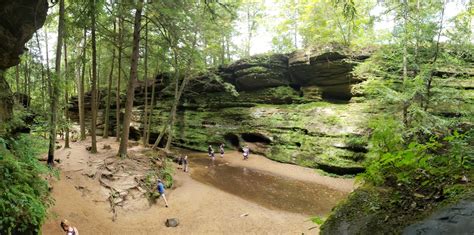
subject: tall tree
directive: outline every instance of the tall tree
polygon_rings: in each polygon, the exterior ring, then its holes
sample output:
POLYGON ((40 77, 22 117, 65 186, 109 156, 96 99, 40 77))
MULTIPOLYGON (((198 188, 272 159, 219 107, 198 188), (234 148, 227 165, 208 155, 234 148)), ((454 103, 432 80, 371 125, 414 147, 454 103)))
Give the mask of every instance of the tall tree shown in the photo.
POLYGON ((80 133, 80 140, 85 140, 86 138, 85 123, 85 107, 84 103, 85 89, 85 83, 86 63, 87 35, 87 31, 86 27, 84 27, 83 34, 83 45, 81 58, 82 62, 81 74, 79 78, 78 84, 79 84, 78 94, 79 100, 78 98, 79 108, 79 113, 80 133))
POLYGON ((141 28, 141 15, 143 4, 143 0, 139 0, 136 8, 134 21, 133 44, 131 60, 130 76, 127 91, 125 111, 124 119, 123 124, 123 128, 118 155, 122 158, 127 157, 127 150, 130 124, 133 105, 134 97, 134 91, 135 85, 137 78, 137 72, 139 53, 140 32, 141 28))
POLYGON ((121 85, 122 63, 123 41, 123 36, 124 20, 122 16, 122 6, 121 1, 119 1, 118 10, 119 14, 118 19, 119 23, 118 32, 118 73, 117 79, 116 96, 115 103, 116 101, 116 140, 119 141, 121 132, 120 117, 121 112, 120 109, 120 105, 121 101, 120 97, 121 91, 121 85))
POLYGON ((65 134, 65 144, 64 148, 70 148, 69 137, 70 137, 69 128, 69 112, 68 107, 69 99, 69 95, 68 88, 69 90, 68 77, 68 70, 67 51, 67 44, 68 43, 64 42, 64 68, 65 72, 64 73, 65 101, 64 113, 65 117, 65 130, 64 128, 65 134))
POLYGON ((92 74, 91 85, 92 89, 91 90, 91 153, 97 153, 96 131, 97 109, 97 60, 96 37, 96 0, 90 0, 91 14, 91 29, 92 51, 92 74))
POLYGON ((55 77, 53 78, 50 95, 51 101, 51 108, 50 131, 49 144, 48 157, 47 162, 49 166, 54 166, 54 156, 56 137, 57 112, 57 105, 58 101, 57 101, 59 90, 59 80, 61 76, 61 53, 63 37, 64 27, 64 0, 59 0, 59 9, 58 32, 56 52, 55 67, 55 77))
MULTIPOLYGON (((107 97, 106 104, 106 111, 104 117, 105 122, 104 125, 104 129, 103 138, 108 138, 109 134, 110 122, 110 107, 112 92, 112 81, 114 68, 116 49, 115 51, 115 46, 113 46, 112 53, 111 65, 110 70, 108 81, 107 97)), ((113 28, 114 38, 114 44, 116 41, 116 22, 114 18, 113 28)))
POLYGON ((145 27, 145 45, 144 66, 144 74, 145 90, 144 117, 143 144, 145 147, 148 143, 147 142, 147 137, 148 133, 147 132, 148 129, 147 124, 148 126, 147 118, 149 110, 148 101, 148 20, 146 20, 145 27))

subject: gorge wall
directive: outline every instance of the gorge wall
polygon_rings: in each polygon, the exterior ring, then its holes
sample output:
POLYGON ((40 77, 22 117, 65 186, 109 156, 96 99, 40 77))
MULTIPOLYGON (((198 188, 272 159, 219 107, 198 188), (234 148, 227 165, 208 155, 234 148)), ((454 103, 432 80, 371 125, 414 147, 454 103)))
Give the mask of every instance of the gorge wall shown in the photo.
MULTIPOLYGON (((355 174, 363 171, 362 163, 366 150, 366 143, 362 137, 365 130, 364 123, 368 115, 368 104, 351 94, 351 86, 359 81, 350 74, 357 63, 366 59, 368 55, 354 55, 331 49, 326 50, 298 51, 291 54, 282 54, 260 55, 240 60, 232 64, 213 69, 190 80, 181 100, 174 129, 173 145, 196 150, 206 151, 209 144, 217 145, 223 142, 228 149, 237 149, 248 144, 252 152, 261 154, 273 160, 307 166, 338 174, 355 174), (227 90, 230 83, 234 86, 238 96, 227 90)), ((172 104, 174 84, 169 84, 168 76, 160 74, 146 89, 142 80, 135 89, 135 99, 130 139, 140 139, 143 128, 144 89, 151 93, 151 84, 155 81, 157 101, 153 114, 150 142, 154 142, 167 119, 172 104)), ((103 128, 102 115, 105 108, 106 93, 102 91, 98 127, 103 128)), ((112 128, 115 127, 115 112, 111 111, 112 128)), ((77 98, 70 110, 77 113, 77 98)), ((89 109, 90 100, 86 96, 86 108, 89 109)), ((110 134, 114 134, 114 129, 110 129, 110 134)))

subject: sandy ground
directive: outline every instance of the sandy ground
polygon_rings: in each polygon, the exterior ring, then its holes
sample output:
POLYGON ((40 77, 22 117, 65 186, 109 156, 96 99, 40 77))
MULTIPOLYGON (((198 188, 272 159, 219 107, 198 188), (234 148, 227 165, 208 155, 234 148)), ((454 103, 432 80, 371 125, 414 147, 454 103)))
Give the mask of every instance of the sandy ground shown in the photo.
MULTIPOLYGON (((43 234, 64 234, 59 225, 61 219, 66 218, 79 230, 80 234, 318 234, 318 227, 311 222, 307 216, 278 210, 271 210, 215 188, 193 180, 188 174, 178 170, 174 176, 177 188, 166 191, 170 207, 165 209, 163 200, 159 199, 158 203, 145 210, 139 209, 118 210, 117 219, 113 222, 108 201, 103 200, 104 189, 97 181, 82 175, 82 166, 88 162, 113 156, 117 152, 118 146, 113 137, 108 140, 98 138, 99 153, 94 155, 86 151, 85 146, 90 142, 82 142, 72 143, 71 149, 59 149, 56 156, 62 160, 57 166, 61 169, 61 178, 53 183, 53 189, 52 194, 55 200, 55 204, 50 210, 50 215, 42 229, 43 234), (167 228, 164 224, 167 218, 178 218, 180 222, 179 226, 175 228, 167 228), (104 144, 111 144, 112 150, 106 150, 101 149, 104 144)), ((353 180, 337 179, 316 175, 313 170, 291 165, 273 162, 263 157, 252 155, 249 161, 241 161, 241 155, 237 152, 226 154, 225 160, 232 164, 245 166, 276 173, 297 179, 316 182, 344 190, 351 190, 353 186, 353 180)), ((142 147, 133 147, 137 149, 142 147)))

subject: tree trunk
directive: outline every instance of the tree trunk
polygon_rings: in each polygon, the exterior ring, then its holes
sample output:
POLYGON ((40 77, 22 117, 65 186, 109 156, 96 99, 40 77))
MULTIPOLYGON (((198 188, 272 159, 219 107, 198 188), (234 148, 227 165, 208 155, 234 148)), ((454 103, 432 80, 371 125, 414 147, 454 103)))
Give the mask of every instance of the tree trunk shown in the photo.
POLYGON ((20 77, 19 66, 18 64, 15 66, 16 70, 16 91, 17 93, 20 92, 20 83, 19 85, 20 81, 19 83, 20 77))
POLYGON ((139 55, 139 47, 141 24, 141 15, 143 4, 143 0, 139 0, 136 10, 134 23, 133 44, 131 62, 130 75, 127 92, 125 112, 123 124, 123 128, 122 137, 120 142, 120 146, 118 154, 122 158, 126 157, 127 153, 128 138, 129 134, 129 129, 133 105, 134 95, 134 89, 137 78, 137 71, 139 55))
MULTIPOLYGON (((43 63, 44 63, 42 55, 40 53, 40 58, 41 64, 40 62, 41 70, 41 88, 42 94, 46 94, 46 84, 45 80, 44 67, 43 63)), ((42 102, 42 112, 43 110, 45 114, 46 112, 46 106, 45 95, 43 95, 41 96, 42 102)), ((41 51, 41 49, 39 37, 37 32, 36 31, 35 35, 37 43, 38 51, 41 51)))
MULTIPOLYGON (((446 3, 447 2, 443 1, 443 6, 441 14, 440 27, 438 32, 436 44, 435 48, 435 52, 432 63, 431 62, 432 67, 434 67, 438 57, 439 53, 439 49, 440 39, 443 27, 443 23, 446 3)), ((433 74, 433 68, 431 68, 431 71, 428 77, 428 79, 426 85, 426 102, 424 106, 424 110, 427 111, 428 108, 430 103, 431 93, 433 74)))
POLYGON ((120 104, 121 102, 120 97, 121 87, 122 61, 123 39, 123 29, 124 25, 123 23, 123 19, 121 15, 121 5, 119 5, 119 27, 118 32, 119 30, 118 41, 118 75, 117 79, 116 102, 116 141, 120 140, 121 129, 120 122, 120 104))
POLYGON ((143 145, 146 146, 147 144, 147 129, 148 131, 147 124, 147 118, 149 109, 148 104, 148 21, 146 21, 145 28, 145 46, 144 65, 144 70, 145 90, 145 94, 144 113, 144 122, 143 141, 143 145))
POLYGON ((92 49, 92 76, 91 83, 92 87, 91 92, 91 153, 97 153, 96 132, 97 107, 97 63, 96 58, 97 60, 96 49, 96 4, 95 0, 90 0, 91 8, 92 8, 91 17, 92 24, 91 27, 92 49))
POLYGON ((165 147, 165 151, 169 151, 171 144, 173 136, 173 129, 176 118, 177 106, 179 105, 180 99, 181 96, 187 83, 188 77, 189 76, 185 76, 181 84, 181 86, 177 92, 175 92, 175 99, 174 104, 172 110, 170 124, 169 123, 170 126, 168 130, 168 135, 167 142, 165 147))
POLYGON ((79 81, 79 113, 80 133, 80 140, 85 140, 86 138, 85 125, 85 113, 84 100, 85 86, 84 82, 85 82, 86 61, 87 34, 87 30, 88 29, 84 28, 84 40, 82 56, 82 68, 81 75, 79 81))
MULTIPOLYGON (((114 67, 115 55, 116 51, 115 50, 115 46, 113 47, 111 65, 109 77, 108 82, 107 101, 106 102, 106 111, 104 116, 105 124, 104 129, 103 138, 108 138, 109 134, 110 118, 109 119, 110 112, 111 92, 112 86, 112 82, 114 67)), ((114 27, 113 25, 114 36, 116 33, 116 23, 114 19, 114 27)))
POLYGON ((51 89, 51 116, 49 145, 48 156, 48 162, 47 160, 48 165, 52 167, 54 164, 54 156, 56 137, 57 112, 57 101, 59 90, 59 82, 61 75, 61 53, 63 36, 64 24, 64 0, 59 0, 59 16, 57 45, 56 49, 55 72, 56 76, 53 79, 51 89))
POLYGON ((0 105, 0 135, 4 132, 6 128, 3 124, 7 123, 12 118, 13 112, 13 96, 11 92, 10 88, 4 76, 4 70, 0 69, 0 92, 0 105))
POLYGON ((64 110, 65 120, 65 144, 64 148, 70 148, 69 137, 70 137, 69 128, 69 116, 68 111, 69 103, 68 83, 68 77, 67 54, 67 49, 66 42, 64 42, 64 68, 65 72, 64 72, 65 92, 65 106, 64 110))
MULTIPOLYGON (((148 146, 150 138, 151 121, 153 116, 154 107, 155 103, 155 94, 156 82, 154 78, 152 86, 152 90, 150 106, 150 110, 146 120, 147 124, 146 125, 147 129, 146 132, 147 134, 145 138, 146 145, 144 146, 148 146)), ((155 74, 157 74, 156 72, 155 74)))
POLYGON ((408 38, 408 14, 408 4, 407 0, 403 0, 404 8, 403 13, 404 27, 403 46, 403 65, 402 63, 403 71, 403 81, 405 81, 407 77, 407 58, 408 54, 407 50, 408 38))

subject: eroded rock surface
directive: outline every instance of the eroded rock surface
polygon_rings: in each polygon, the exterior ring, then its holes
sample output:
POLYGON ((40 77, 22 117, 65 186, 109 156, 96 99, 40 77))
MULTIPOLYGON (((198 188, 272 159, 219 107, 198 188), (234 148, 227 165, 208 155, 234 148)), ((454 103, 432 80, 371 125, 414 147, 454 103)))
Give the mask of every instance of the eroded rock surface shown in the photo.
MULTIPOLYGON (((351 102, 351 85, 356 82, 350 73, 356 62, 365 58, 345 54, 339 51, 313 51, 305 58, 301 51, 290 54, 259 55, 237 61, 227 66, 211 69, 189 81, 177 114, 173 145, 205 152, 209 144, 217 145, 221 143, 226 143, 227 148, 238 149, 245 145, 249 145, 253 153, 258 153, 277 161, 302 165, 322 169, 328 172, 339 174, 356 174, 364 170, 361 163, 364 159, 365 147, 363 141, 355 141, 358 146, 352 147, 339 147, 354 145, 354 139, 362 139, 365 130, 364 123, 368 115, 366 103, 351 102), (229 86, 239 92, 237 97, 229 90, 229 86)), ((148 92, 151 93, 151 86, 154 82, 156 86, 156 96, 160 97, 153 114, 150 143, 154 143, 168 117, 172 105, 174 84, 170 84, 168 75, 158 75, 155 81, 149 81, 148 92)), ((136 140, 141 137, 143 126, 144 83, 140 83, 136 90, 132 121, 133 134, 129 137, 136 140)), ((115 111, 110 111, 111 124, 110 135, 114 134, 115 111)), ((103 127, 102 109, 99 114, 98 128, 103 127)), ((100 107, 104 108, 105 93, 101 93, 102 103, 100 107)), ((73 102, 72 111, 77 111, 77 104, 73 102)), ((86 96, 86 111, 89 102, 86 96)))

